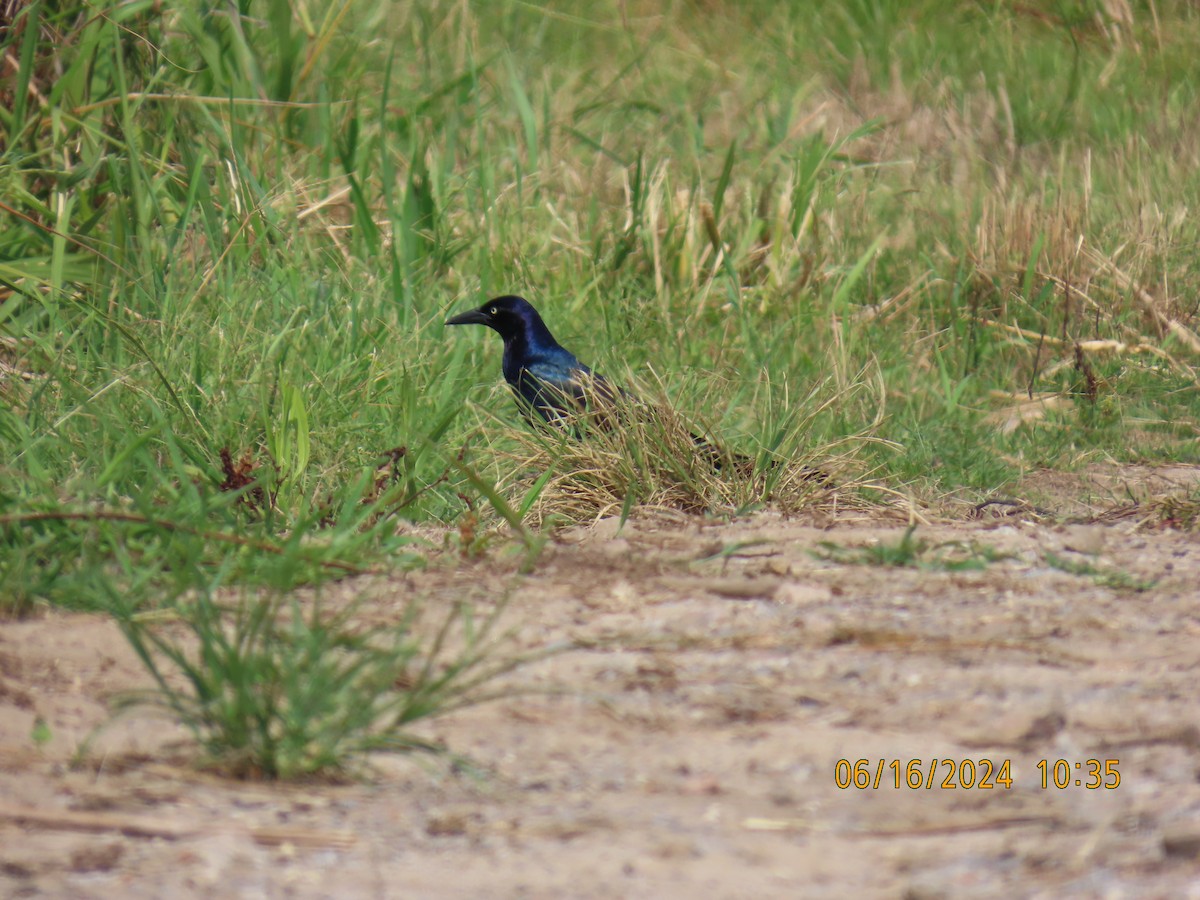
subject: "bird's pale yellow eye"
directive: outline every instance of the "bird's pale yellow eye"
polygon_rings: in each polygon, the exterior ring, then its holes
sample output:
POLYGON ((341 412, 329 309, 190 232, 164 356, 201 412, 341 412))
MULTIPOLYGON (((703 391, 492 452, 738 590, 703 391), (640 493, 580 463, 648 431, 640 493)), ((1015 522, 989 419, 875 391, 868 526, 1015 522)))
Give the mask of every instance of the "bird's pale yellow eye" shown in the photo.
POLYGON ((488 311, 489 315, 495 316, 498 312, 498 308, 496 307, 491 307, 488 311))

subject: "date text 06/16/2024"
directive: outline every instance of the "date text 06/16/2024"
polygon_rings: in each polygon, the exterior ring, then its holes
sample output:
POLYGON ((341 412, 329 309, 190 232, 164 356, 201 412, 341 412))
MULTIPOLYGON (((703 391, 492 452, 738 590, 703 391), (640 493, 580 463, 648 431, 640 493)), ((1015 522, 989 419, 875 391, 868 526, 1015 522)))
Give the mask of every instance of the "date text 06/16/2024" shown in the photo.
MULTIPOLYGON (((881 758, 877 760, 861 759, 855 760, 839 759, 835 765, 834 780, 839 789, 877 790, 883 788, 919 790, 948 789, 982 790, 1011 789, 1014 783, 1011 759, 932 759, 888 760, 881 758)), ((1041 790, 1076 788, 1091 790, 1113 790, 1120 786, 1119 759, 1089 759, 1080 761, 1042 759, 1036 764, 1041 790)))

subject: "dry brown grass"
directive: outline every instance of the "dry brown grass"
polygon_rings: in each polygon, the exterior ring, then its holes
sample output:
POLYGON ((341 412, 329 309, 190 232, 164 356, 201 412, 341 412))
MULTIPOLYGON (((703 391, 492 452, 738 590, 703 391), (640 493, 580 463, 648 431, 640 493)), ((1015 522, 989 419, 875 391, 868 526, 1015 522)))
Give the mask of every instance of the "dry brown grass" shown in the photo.
POLYGON ((500 486, 514 498, 513 507, 525 510, 528 522, 538 528, 549 522, 589 523, 611 515, 627 515, 635 505, 644 512, 665 511, 693 514, 729 514, 767 504, 784 511, 878 508, 886 502, 863 489, 871 486, 858 455, 878 421, 855 437, 822 446, 803 443, 805 426, 819 410, 839 399, 833 396, 818 404, 810 395, 810 413, 796 418, 775 453, 761 447, 752 454, 736 451, 703 422, 691 422, 675 409, 663 383, 637 386, 641 399, 587 389, 589 412, 547 428, 540 424, 514 433, 518 448, 506 454, 504 467, 515 474, 500 486))

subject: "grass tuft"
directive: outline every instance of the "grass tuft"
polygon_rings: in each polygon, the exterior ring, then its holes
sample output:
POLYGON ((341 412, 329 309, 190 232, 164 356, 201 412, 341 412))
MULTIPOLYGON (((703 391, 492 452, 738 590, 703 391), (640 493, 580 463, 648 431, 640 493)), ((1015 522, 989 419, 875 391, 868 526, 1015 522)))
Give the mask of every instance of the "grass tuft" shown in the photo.
POLYGON ((396 623, 366 627, 358 620, 358 602, 334 610, 315 600, 306 611, 296 599, 277 594, 243 593, 233 603, 202 593, 177 605, 172 616, 145 615, 124 607, 116 614, 123 631, 154 680, 156 689, 122 696, 119 709, 148 705, 165 709, 191 732, 205 755, 204 764, 236 777, 292 780, 318 774, 351 773, 373 753, 445 750, 412 732, 412 725, 490 698, 493 681, 527 661, 518 655, 502 655, 497 625, 504 603, 478 621, 470 605, 451 606, 433 632, 420 628, 422 611, 414 603, 396 623))
POLYGON ((516 447, 506 453, 501 467, 516 474, 512 491, 521 497, 520 508, 533 523, 565 522, 586 523, 611 514, 627 517, 633 508, 669 510, 683 513, 729 515, 772 504, 788 512, 861 500, 851 473, 855 470, 854 445, 868 439, 865 435, 823 446, 812 445, 808 431, 820 404, 766 417, 767 438, 736 447, 702 420, 689 420, 679 410, 680 404, 658 379, 651 386, 637 386, 638 395, 615 393, 606 385, 585 388, 584 403, 588 411, 547 427, 533 417, 534 426, 513 433, 516 447))

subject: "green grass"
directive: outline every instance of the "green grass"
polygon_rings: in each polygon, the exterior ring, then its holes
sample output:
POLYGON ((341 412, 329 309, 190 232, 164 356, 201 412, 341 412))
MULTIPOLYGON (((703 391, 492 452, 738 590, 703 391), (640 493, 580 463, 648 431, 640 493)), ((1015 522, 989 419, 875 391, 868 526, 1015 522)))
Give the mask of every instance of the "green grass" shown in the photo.
MULTIPOLYGON (((684 0, 662 3, 463 2, 170 4, 97 2, 92 5, 25 3, 0 41, 0 216, 0 610, 17 615, 39 603, 105 610, 109 588, 151 609, 181 584, 209 592, 233 584, 284 591, 361 569, 420 564, 420 551, 396 538, 398 518, 452 525, 483 515, 512 524, 534 560, 537 522, 579 516, 539 474, 516 469, 531 439, 501 387, 497 342, 442 329, 446 314, 508 291, 532 298, 561 340, 599 371, 658 385, 683 418, 753 458, 851 458, 852 468, 927 503, 952 493, 990 496, 1037 466, 1068 468, 1096 459, 1198 461, 1200 264, 1196 256, 1200 178, 1190 152, 1200 138, 1200 89, 1192 75, 1200 12, 1182 0, 1129 7, 1092 1, 1029 5, 864 0, 786 4, 684 0), (1032 393, 1056 404, 1008 429, 995 425, 1032 393), (236 491, 221 458, 238 462, 236 491)), ((617 447, 601 509, 629 514, 674 467, 669 440, 617 447)), ((771 492, 681 475, 689 507, 725 514, 771 501, 771 492)), ((558 477, 577 460, 566 447, 542 447, 558 477)))

